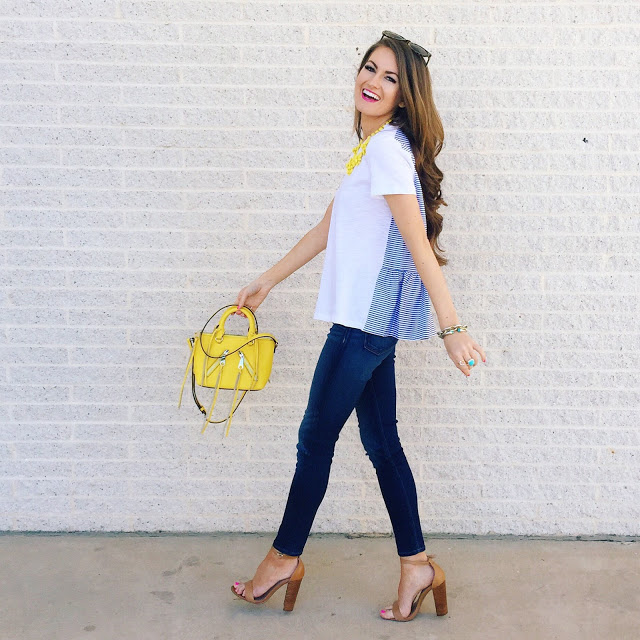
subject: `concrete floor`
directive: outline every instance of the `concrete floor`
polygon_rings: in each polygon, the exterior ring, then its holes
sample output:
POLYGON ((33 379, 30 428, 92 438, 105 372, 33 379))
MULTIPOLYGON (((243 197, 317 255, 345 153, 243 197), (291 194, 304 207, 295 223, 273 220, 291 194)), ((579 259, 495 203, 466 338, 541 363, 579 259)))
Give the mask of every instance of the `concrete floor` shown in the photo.
POLYGON ((0 639, 5 640, 138 640, 315 639, 340 640, 408 638, 435 639, 545 640, 560 639, 636 640, 640 635, 640 542, 559 541, 510 538, 494 539, 427 538, 427 551, 445 571, 449 614, 437 618, 432 594, 428 594, 417 617, 411 623, 385 622, 378 617, 379 609, 394 602, 400 570, 392 537, 352 538, 339 535, 311 535, 304 552, 306 572, 293 613, 282 612, 284 587, 264 605, 254 606, 233 597, 229 586, 235 581, 250 578, 272 542, 273 535, 252 534, 172 535, 0 534, 0 639))

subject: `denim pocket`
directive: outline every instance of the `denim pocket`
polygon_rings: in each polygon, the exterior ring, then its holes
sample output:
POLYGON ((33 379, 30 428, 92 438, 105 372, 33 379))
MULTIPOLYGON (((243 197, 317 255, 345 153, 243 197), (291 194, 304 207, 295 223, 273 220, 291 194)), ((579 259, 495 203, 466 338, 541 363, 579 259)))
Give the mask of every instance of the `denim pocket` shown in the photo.
POLYGON ((398 341, 398 338, 391 336, 381 336, 365 332, 364 335, 364 348, 372 353, 376 355, 380 355, 386 351, 390 350, 395 346, 398 341))

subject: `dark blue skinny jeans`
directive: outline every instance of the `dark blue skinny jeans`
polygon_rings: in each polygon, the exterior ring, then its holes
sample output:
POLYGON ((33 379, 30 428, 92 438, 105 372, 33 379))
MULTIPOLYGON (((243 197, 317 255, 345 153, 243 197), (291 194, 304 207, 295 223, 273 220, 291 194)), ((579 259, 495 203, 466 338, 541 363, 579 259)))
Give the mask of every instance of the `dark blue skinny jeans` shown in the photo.
POLYGON ((272 546, 280 552, 295 556, 301 555, 317 511, 326 493, 335 445, 343 426, 355 407, 362 444, 375 469, 383 498, 390 517, 399 557, 413 555, 426 550, 419 518, 415 482, 397 434, 395 371, 395 349, 398 339, 392 336, 384 337, 334 323, 329 330, 314 373, 307 406, 298 433, 297 462, 282 521, 272 546))

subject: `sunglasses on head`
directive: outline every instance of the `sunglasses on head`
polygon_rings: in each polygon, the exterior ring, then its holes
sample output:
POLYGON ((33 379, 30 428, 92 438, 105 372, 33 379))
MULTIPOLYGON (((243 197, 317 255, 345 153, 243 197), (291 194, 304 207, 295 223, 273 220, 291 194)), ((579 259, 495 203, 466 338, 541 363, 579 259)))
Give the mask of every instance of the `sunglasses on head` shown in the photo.
POLYGON ((429 60, 432 54, 424 48, 418 44, 414 43, 398 34, 387 30, 382 31, 382 38, 386 37, 404 42, 406 42, 413 51, 420 56, 427 59, 425 61, 425 66, 428 65, 429 60))

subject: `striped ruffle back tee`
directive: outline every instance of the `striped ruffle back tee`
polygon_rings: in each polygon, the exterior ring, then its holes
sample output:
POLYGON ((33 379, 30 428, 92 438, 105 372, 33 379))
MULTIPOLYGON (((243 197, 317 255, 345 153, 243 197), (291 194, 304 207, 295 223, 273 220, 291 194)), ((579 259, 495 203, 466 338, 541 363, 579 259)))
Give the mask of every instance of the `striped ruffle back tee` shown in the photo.
POLYGON ((412 194, 417 197, 422 219, 426 230, 426 218, 422 191, 415 165, 415 160, 408 138, 398 126, 389 123, 369 140, 364 157, 350 175, 345 174, 334 198, 324 264, 314 318, 356 328, 381 336, 391 336, 406 340, 418 340, 432 338, 437 332, 430 299, 403 238, 396 225, 384 194, 412 194))

